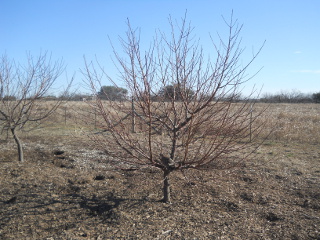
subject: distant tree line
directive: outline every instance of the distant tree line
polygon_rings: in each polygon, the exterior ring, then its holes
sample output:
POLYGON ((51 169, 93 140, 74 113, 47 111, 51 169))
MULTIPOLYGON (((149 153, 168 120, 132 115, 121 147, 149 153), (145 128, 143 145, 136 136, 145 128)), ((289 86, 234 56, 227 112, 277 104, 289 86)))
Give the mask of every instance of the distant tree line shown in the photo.
POLYGON ((296 90, 292 90, 291 92, 286 91, 282 91, 278 93, 273 94, 267 93, 263 94, 263 95, 259 100, 260 102, 275 103, 320 103, 320 92, 311 94, 306 94, 296 90))
MULTIPOLYGON (((124 101, 129 100, 128 90, 124 88, 113 86, 102 86, 96 96, 84 93, 76 93, 68 95, 63 95, 59 96, 51 95, 43 96, 42 99, 49 100, 59 100, 80 101, 91 100, 96 97, 103 100, 118 101, 124 101)), ((263 94, 260 98, 256 99, 260 102, 271 103, 320 103, 320 92, 315 93, 311 94, 306 94, 296 90, 290 91, 283 91, 276 93, 267 93, 263 94)), ((195 92, 190 88, 182 88, 176 85, 167 85, 154 93, 150 98, 154 101, 169 101, 174 98, 178 101, 185 99, 192 101, 192 100, 196 100, 195 92)), ((238 102, 246 98, 239 94, 233 94, 231 100, 227 95, 221 100, 225 101, 238 102)), ((18 99, 14 96, 8 95, 2 98, 3 101, 14 101, 18 99)))

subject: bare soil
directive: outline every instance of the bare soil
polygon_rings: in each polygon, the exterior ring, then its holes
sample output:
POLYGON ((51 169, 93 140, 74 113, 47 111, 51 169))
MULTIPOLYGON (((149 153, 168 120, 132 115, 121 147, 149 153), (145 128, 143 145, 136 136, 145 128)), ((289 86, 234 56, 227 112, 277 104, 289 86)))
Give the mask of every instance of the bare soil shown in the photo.
POLYGON ((267 142, 257 150, 256 155, 243 166, 232 171, 207 170, 203 171, 176 172, 171 176, 172 194, 173 202, 169 204, 161 203, 161 171, 147 168, 140 170, 119 165, 103 151, 94 149, 69 137, 59 138, 55 136, 44 137, 40 135, 35 137, 23 137, 26 161, 22 163, 18 162, 14 143, 0 142, 0 239, 320 239, 320 145, 313 144, 274 142, 267 142))

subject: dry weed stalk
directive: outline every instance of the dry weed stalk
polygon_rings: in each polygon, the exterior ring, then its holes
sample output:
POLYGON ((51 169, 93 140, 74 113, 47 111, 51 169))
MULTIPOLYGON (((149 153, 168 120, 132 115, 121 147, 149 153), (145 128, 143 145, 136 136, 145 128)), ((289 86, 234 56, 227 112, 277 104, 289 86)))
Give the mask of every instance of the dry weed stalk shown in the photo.
MULTIPOLYGON (((159 32, 150 46, 146 51, 141 50, 140 35, 128 24, 127 39, 120 39, 123 48, 127 58, 124 58, 114 49, 119 71, 134 101, 134 109, 115 101, 104 102, 98 98, 91 105, 99 114, 100 127, 105 130, 105 135, 96 135, 94 141, 105 149, 120 162, 140 166, 149 166, 161 169, 163 173, 163 202, 171 202, 169 176, 171 172, 179 170, 212 168, 221 169, 228 169, 236 166, 249 156, 251 145, 258 144, 254 140, 261 130, 263 125, 252 125, 265 110, 251 112, 252 104, 248 99, 238 100, 242 85, 251 78, 246 75, 246 70, 257 56, 261 49, 255 54, 245 66, 240 63, 240 58, 243 52, 239 45, 239 35, 242 27, 232 17, 227 24, 229 35, 225 42, 219 36, 219 44, 213 43, 216 61, 206 60, 202 49, 199 45, 198 41, 194 41, 193 30, 184 17, 180 25, 169 19, 171 34, 168 38, 165 33, 159 32), (136 123, 141 128, 132 130, 129 120, 131 115, 135 117, 136 123), (250 132, 252 136, 252 142, 248 141, 250 132)), ((83 73, 95 94, 101 85, 102 77, 92 64, 86 63, 83 73)), ((116 82, 101 68, 104 76, 113 83, 116 82)))

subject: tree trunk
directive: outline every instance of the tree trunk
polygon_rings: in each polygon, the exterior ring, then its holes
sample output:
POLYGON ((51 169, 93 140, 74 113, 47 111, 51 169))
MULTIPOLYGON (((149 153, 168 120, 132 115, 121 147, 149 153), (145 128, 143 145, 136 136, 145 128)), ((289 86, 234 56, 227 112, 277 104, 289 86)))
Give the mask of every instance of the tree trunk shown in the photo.
POLYGON ((22 145, 20 141, 20 140, 16 134, 15 129, 16 128, 11 128, 11 132, 17 145, 18 150, 19 160, 21 162, 25 161, 24 160, 22 145))
POLYGON ((170 186, 169 177, 170 171, 166 170, 164 172, 164 176, 163 193, 163 200, 161 200, 165 203, 171 203, 170 186))

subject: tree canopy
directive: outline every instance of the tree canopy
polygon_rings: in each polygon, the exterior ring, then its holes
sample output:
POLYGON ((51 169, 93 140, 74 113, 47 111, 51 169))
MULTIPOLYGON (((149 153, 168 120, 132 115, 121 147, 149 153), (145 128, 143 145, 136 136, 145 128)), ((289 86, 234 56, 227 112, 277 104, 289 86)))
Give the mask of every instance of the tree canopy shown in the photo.
POLYGON ((194 92, 191 88, 183 87, 182 86, 178 84, 173 84, 175 85, 167 85, 161 88, 157 94, 157 97, 166 101, 170 101, 170 100, 174 99, 178 101, 185 100, 189 100, 194 96, 194 92))
POLYGON ((320 92, 312 94, 312 98, 315 103, 320 103, 320 92))
POLYGON ((109 100, 114 101, 123 101, 127 99, 128 90, 124 88, 113 86, 102 86, 99 92, 98 93, 98 97, 101 99, 109 100))

